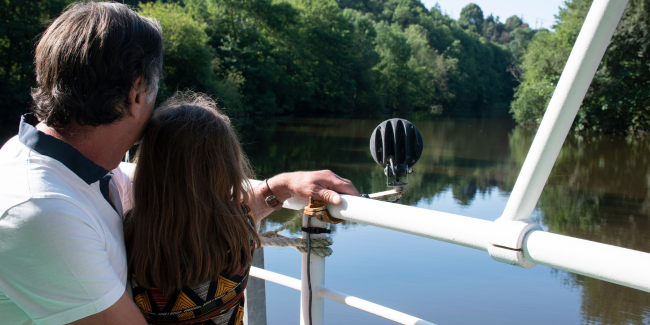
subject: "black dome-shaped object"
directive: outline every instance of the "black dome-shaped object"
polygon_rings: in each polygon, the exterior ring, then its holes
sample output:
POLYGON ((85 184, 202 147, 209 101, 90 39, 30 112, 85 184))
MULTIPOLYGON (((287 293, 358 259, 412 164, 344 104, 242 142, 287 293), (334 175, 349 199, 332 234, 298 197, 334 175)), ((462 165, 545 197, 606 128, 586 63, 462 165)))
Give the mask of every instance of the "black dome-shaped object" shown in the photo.
POLYGON ((408 169, 414 165, 421 157, 423 149, 423 142, 422 137, 418 129, 410 122, 404 119, 395 118, 384 121, 373 131, 370 142, 370 147, 371 153, 375 161, 382 167, 390 167, 390 158, 392 158, 395 173, 393 174, 391 167, 387 169, 387 176, 396 177, 402 177, 408 175, 408 169))

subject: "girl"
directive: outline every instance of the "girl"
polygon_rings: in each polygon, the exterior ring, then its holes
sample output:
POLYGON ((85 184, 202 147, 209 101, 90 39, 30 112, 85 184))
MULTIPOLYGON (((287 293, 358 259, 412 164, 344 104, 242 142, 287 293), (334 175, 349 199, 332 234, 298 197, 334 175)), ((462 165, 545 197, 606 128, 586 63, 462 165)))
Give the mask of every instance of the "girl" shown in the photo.
POLYGON ((154 324, 243 324, 244 293, 254 250, 261 245, 250 210, 246 205, 248 198, 246 189, 250 187, 251 169, 228 118, 217 109, 215 102, 205 95, 180 92, 155 111, 141 142, 137 157, 137 165, 134 177, 134 207, 125 217, 124 231, 129 270, 131 275, 134 300, 149 323, 154 324))

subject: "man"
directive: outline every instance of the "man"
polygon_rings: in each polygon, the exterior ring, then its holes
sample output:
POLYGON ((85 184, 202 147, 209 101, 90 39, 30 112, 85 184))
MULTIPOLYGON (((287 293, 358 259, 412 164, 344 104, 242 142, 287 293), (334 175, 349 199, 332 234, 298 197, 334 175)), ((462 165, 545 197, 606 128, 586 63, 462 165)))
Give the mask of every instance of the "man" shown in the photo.
MULTIPOLYGON (((147 324, 128 293, 126 262, 122 229, 122 215, 128 207, 129 185, 127 177, 117 168, 122 156, 140 138, 153 110, 159 79, 162 73, 162 33, 158 22, 142 17, 122 4, 89 2, 72 6, 51 24, 38 43, 35 55, 37 86, 33 91, 33 114, 23 115, 19 133, 0 150, 0 319, 2 324, 147 324)), ((293 196, 305 198, 313 195, 334 204, 341 203, 337 192, 359 195, 352 183, 328 171, 287 173, 275 176, 251 191, 253 209, 260 217, 281 208, 281 202, 293 196)))

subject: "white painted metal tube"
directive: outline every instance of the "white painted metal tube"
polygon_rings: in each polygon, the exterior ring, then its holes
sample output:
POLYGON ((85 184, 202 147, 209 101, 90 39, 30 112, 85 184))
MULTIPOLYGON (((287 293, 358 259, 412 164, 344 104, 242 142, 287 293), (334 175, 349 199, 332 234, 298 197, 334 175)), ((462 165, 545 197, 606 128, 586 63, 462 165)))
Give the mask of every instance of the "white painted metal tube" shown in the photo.
POLYGON ((395 322, 400 324, 411 325, 434 325, 434 324, 404 313, 376 304, 359 298, 341 293, 321 286, 319 293, 322 297, 368 312, 395 322))
MULTIPOLYGON (((307 262, 308 253, 302 253, 301 278, 301 288, 300 325, 324 325, 324 299, 318 295, 318 290, 324 285, 325 277, 325 258, 314 254, 310 254, 310 258, 309 265, 307 262), (309 318, 309 284, 308 280, 310 280, 312 297, 311 308, 311 322, 309 318), (310 278, 306 277, 309 270, 310 278), (308 271, 307 265, 310 266, 308 271)), ((324 228, 325 223, 304 213, 303 218, 302 228, 308 228, 307 222, 311 217, 310 226, 316 228, 324 228)), ((325 234, 311 234, 312 239, 325 238, 325 234)), ((307 233, 303 231, 302 238, 307 239, 307 233)))
POLYGON ((532 231, 525 237, 523 249, 525 258, 536 263, 622 285, 644 291, 650 292, 650 277, 648 273, 650 269, 650 254, 643 252, 590 241, 541 231, 532 231))
MULTIPOLYGON (((650 254, 642 252, 541 231, 533 231, 528 233, 524 240, 522 249, 526 259, 532 262, 626 286, 644 291, 650 292, 650 278, 646 275, 650 267, 650 254)), ((448 242, 482 250, 487 250, 486 235, 494 231, 493 222, 429 210, 345 195, 342 195, 342 205, 328 205, 328 209, 334 217, 448 242)), ((300 290, 301 282, 295 279, 254 267, 251 270, 251 275, 289 287, 300 290)), ((304 200, 290 199, 283 206, 298 210, 304 207, 304 200)))
POLYGON ((492 231, 494 223, 490 221, 408 206, 347 195, 342 195, 342 203, 338 205, 328 204, 328 210, 334 217, 393 230, 443 241, 486 251, 487 247, 486 235, 492 231))
POLYGON ((497 221, 510 221, 515 220, 528 221, 535 207, 562 146, 580 106, 627 4, 629 0, 594 0, 547 109, 519 175, 503 214, 497 221))
POLYGON ((301 281, 297 279, 293 278, 277 273, 256 267, 251 267, 250 276, 256 277, 264 280, 273 282, 299 291, 301 290, 301 281))
MULTIPOLYGON (((426 325, 433 324, 420 319, 371 302, 329 289, 322 287, 314 294, 320 296, 376 315, 401 324, 426 325)), ((262 279, 276 283, 297 290, 301 291, 301 281, 297 279, 273 272, 255 267, 252 267, 249 275, 262 279)))
MULTIPOLYGON (((487 245, 486 235, 493 230, 493 222, 489 221, 436 211, 347 195, 342 195, 342 203, 338 205, 328 204, 328 210, 334 217, 402 232, 452 243, 468 247, 487 251, 487 245)), ((304 208, 309 202, 297 198, 293 198, 284 202, 283 207, 296 210, 304 208)), ((260 181, 251 180, 251 185, 256 186, 260 181)))

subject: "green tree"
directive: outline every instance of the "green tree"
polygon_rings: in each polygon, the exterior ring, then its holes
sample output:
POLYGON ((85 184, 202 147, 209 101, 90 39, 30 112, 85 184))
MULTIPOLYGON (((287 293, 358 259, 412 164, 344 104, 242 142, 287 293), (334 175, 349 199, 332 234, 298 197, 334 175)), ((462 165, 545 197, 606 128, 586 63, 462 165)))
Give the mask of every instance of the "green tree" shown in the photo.
POLYGON ((484 19, 484 14, 481 8, 477 4, 471 3, 464 7, 461 11, 459 22, 460 25, 467 28, 468 27, 477 33, 481 33, 483 25, 484 19))
POLYGON ((505 26, 502 22, 499 21, 500 17, 498 15, 496 18, 491 14, 484 19, 481 35, 493 42, 497 43, 502 33, 504 32, 505 26))
MULTIPOLYGON (((491 15, 484 19, 482 10, 475 3, 466 7, 459 23, 440 12, 439 5, 428 10, 420 1, 412 0, 211 0, 165 0, 140 2, 128 0, 129 5, 138 5, 141 13, 158 19, 164 27, 164 78, 161 82, 159 101, 179 89, 189 88, 215 95, 230 112, 264 117, 286 113, 302 115, 322 114, 388 114, 400 111, 442 111, 447 114, 486 114, 496 111, 512 99, 512 89, 517 85, 515 69, 532 35, 526 24, 510 18, 505 25, 491 15)), ((0 52, 4 50, 0 67, 5 103, 22 102, 8 107, 23 109, 29 101, 29 88, 33 81, 31 66, 30 42, 43 27, 34 27, 46 18, 58 14, 67 0, 53 0, 41 2, 19 2, 6 0, 14 9, 2 13, 16 21, 5 19, 0 40, 0 52), (5 31, 28 32, 33 36, 10 35, 5 31), (12 12, 29 12, 28 19, 12 12), (61 5, 47 9, 50 3, 61 5)))
POLYGON ((404 28, 412 24, 417 24, 419 21, 419 13, 416 7, 414 7, 413 2, 408 0, 401 0, 397 5, 394 10, 392 14, 392 21, 396 22, 404 28))
POLYGON ((437 52, 436 50, 429 46, 426 29, 419 25, 412 25, 405 31, 407 42, 411 48, 411 57, 408 63, 408 66, 411 73, 411 78, 414 82, 415 88, 412 95, 414 107, 423 108, 429 108, 434 112, 438 112, 444 103, 446 103, 453 99, 452 95, 448 93, 447 82, 447 70, 444 57, 437 52))
POLYGON ((384 105, 392 110, 395 110, 400 108, 409 110, 413 108, 413 104, 412 93, 416 86, 413 83, 408 64, 411 57, 411 48, 408 43, 406 36, 402 32, 400 26, 396 24, 390 25, 386 22, 381 22, 376 25, 377 35, 377 51, 382 59, 374 68, 378 73, 378 92, 383 101, 384 105))
POLYGON ((559 72, 563 69, 571 49, 567 46, 561 46, 557 40, 558 34, 544 31, 536 34, 530 44, 522 66, 523 74, 523 82, 517 87, 514 100, 511 105, 511 111, 516 121, 522 124, 534 125, 539 123, 559 79, 559 72))
POLYGON ((164 77, 161 82, 158 97, 160 102, 178 90, 189 88, 213 95, 221 101, 224 107, 234 113, 242 109, 241 99, 238 88, 244 81, 240 74, 232 70, 225 73, 225 78, 221 79, 217 73, 221 68, 221 61, 215 55, 215 50, 208 44, 209 40, 206 30, 206 23, 194 20, 188 10, 175 3, 147 3, 140 6, 142 15, 156 18, 163 26, 164 48, 164 64, 163 69, 164 77))
POLYGON ((70 1, 64 0, 49 0, 45 1, 23 0, 3 0, 3 7, 0 11, 0 98, 3 104, 0 110, 0 122, 15 122, 19 116, 27 111, 31 101, 30 88, 35 86, 35 81, 33 68, 34 48, 38 35, 44 31, 47 20, 57 16, 70 1))
MULTIPOLYGON (((648 90, 648 81, 650 77, 650 67, 646 59, 650 46, 650 14, 650 2, 646 0, 630 1, 617 28, 573 124, 576 131, 588 131, 619 132, 629 130, 650 131, 650 98, 648 90)), ((566 2, 566 7, 561 9, 557 22, 554 26, 555 32, 546 32, 535 35, 529 45, 523 61, 523 82, 518 87, 510 109, 517 121, 524 124, 534 124, 539 123, 551 97, 592 2, 591 0, 575 0, 566 2)))
POLYGON ((355 76, 356 86, 356 91, 354 95, 356 108, 358 112, 381 114, 386 113, 384 103, 377 94, 377 72, 372 68, 377 65, 380 60, 380 55, 375 51, 377 34, 374 21, 372 19, 372 14, 363 14, 357 10, 345 9, 342 15, 352 24, 354 32, 354 38, 352 47, 352 51, 355 61, 352 67, 351 73, 355 76))
POLYGON ((524 22, 518 16, 514 15, 507 18, 505 24, 505 31, 510 32, 521 26, 524 22))

